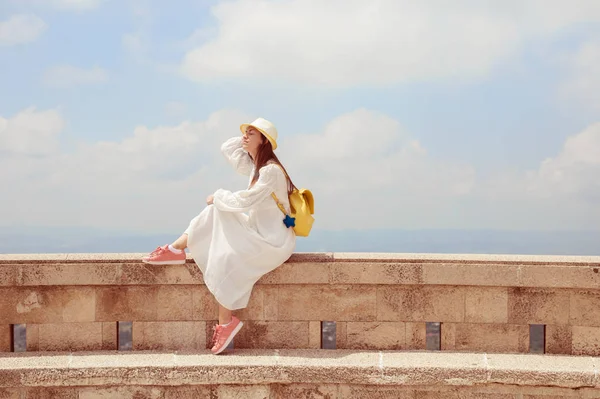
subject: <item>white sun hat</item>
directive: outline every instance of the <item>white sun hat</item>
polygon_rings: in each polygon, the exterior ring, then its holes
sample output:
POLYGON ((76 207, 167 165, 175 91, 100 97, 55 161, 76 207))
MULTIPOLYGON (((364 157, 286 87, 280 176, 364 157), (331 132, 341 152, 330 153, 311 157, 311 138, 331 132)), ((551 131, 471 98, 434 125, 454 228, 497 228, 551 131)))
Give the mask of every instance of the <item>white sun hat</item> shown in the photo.
POLYGON ((259 117, 251 123, 247 123, 240 125, 240 129, 242 133, 245 133, 247 128, 251 126, 259 131, 268 139, 272 146, 274 151, 277 147, 277 142, 278 134, 277 130, 273 124, 269 121, 263 118, 259 117))

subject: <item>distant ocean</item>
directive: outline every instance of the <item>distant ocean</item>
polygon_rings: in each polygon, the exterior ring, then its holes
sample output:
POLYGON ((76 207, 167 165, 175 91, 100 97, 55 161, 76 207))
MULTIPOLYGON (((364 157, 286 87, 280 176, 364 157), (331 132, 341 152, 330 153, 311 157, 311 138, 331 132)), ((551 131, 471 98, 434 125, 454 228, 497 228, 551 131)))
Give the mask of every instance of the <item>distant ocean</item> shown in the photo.
MULTIPOLYGON (((310 237, 298 237, 296 252, 386 252, 409 253, 518 254, 549 255, 600 255, 600 231, 557 231, 551 232, 537 231, 475 230, 372 230, 336 231, 314 230, 310 237)), ((0 227, 0 253, 103 253, 128 252, 143 253, 151 251, 159 245, 173 241, 179 235, 175 233, 155 234, 129 233, 80 228, 18 228, 0 227)))

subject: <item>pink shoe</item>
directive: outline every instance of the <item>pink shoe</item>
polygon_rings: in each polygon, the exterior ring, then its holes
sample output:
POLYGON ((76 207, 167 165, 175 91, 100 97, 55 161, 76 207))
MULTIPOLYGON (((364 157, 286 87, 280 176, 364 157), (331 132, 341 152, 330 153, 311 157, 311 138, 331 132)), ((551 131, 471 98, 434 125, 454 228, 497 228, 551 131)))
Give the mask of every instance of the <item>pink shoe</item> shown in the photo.
POLYGON ((186 255, 185 251, 182 251, 178 254, 172 252, 168 247, 168 244, 157 248, 147 256, 142 258, 142 262, 155 265, 170 264, 185 264, 186 260, 186 255))
POLYGON ((214 332, 212 340, 214 344, 211 350, 212 353, 216 355, 220 353, 227 348, 227 347, 233 339, 235 335, 239 332, 243 325, 243 324, 239 319, 232 315, 232 321, 225 326, 221 325, 216 325, 214 328, 214 332))

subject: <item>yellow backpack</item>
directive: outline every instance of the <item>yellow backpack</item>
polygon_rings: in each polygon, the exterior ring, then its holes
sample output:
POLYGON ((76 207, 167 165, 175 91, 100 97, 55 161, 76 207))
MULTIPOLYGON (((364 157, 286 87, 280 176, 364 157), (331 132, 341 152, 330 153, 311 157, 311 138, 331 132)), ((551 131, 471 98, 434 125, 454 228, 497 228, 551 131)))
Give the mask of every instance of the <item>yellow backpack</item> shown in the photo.
POLYGON ((307 189, 300 189, 294 188, 289 196, 288 195, 291 211, 289 215, 283 206, 279 201, 274 192, 271 194, 280 209, 285 216, 283 220, 286 227, 293 227, 295 234, 299 236, 307 237, 311 231, 314 220, 314 199, 311 191, 307 189))

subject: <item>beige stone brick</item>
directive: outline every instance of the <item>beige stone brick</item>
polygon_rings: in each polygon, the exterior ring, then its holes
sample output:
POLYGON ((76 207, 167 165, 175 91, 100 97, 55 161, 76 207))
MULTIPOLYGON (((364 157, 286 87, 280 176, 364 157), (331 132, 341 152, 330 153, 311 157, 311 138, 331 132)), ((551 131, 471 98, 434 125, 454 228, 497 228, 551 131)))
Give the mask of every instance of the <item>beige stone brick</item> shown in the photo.
POLYGON ((163 285, 158 287, 157 298, 157 321, 189 321, 193 319, 193 297, 192 299, 193 290, 193 286, 175 285, 163 285))
POLYGON ((546 325, 546 333, 545 352, 549 354, 559 354, 570 355, 572 352, 572 327, 568 325, 546 325))
POLYGON ((303 262, 297 263, 285 263, 277 268, 273 271, 263 276, 257 283, 257 285, 270 284, 290 284, 292 285, 299 284, 303 285, 308 284, 325 284, 329 283, 329 268, 332 263, 328 262, 320 262, 316 263, 310 262, 303 262))
POLYGON ((0 286, 12 286, 21 285, 19 280, 21 271, 21 265, 0 264, 0 286))
POLYGON ((508 288, 508 323, 513 324, 568 324, 569 320, 569 292, 565 290, 532 288, 519 288, 508 288))
POLYGON ((576 326, 572 326, 572 354, 575 355, 600 356, 600 327, 576 326))
POLYGON ((161 399, 165 398, 164 387, 130 387, 126 386, 124 387, 100 387, 80 388, 79 393, 79 399, 148 399, 161 399))
POLYGON ((461 287, 423 286, 395 286, 391 287, 379 286, 377 293, 377 321, 410 321, 433 322, 463 322, 465 317, 465 290, 461 287))
POLYGON ((75 388, 62 388, 40 387, 30 388, 24 389, 24 394, 23 399, 78 399, 79 397, 78 390, 75 388))
POLYGON ((518 271, 518 266, 514 265, 500 264, 466 264, 454 263, 426 263, 422 265, 423 271, 423 284, 470 286, 519 286, 518 271))
POLYGON ((22 399, 21 392, 21 390, 16 388, 12 389, 13 388, 0 388, 0 399, 22 399))
POLYGON ((398 350, 405 349, 406 345, 406 331, 405 324, 401 322, 347 322, 347 341, 346 348, 351 349, 388 350, 398 350))
POLYGON ((39 324, 26 324, 26 351, 31 352, 39 351, 39 324))
POLYGON ((529 348, 529 325, 489 324, 481 324, 459 323, 456 324, 455 343, 455 350, 484 352, 497 353, 527 353, 529 348))
POLYGON ((34 287, 0 288, 0 315, 2 315, 2 322, 14 324, 43 323, 76 322, 94 321, 95 315, 95 292, 93 288, 87 287, 74 287, 34 287))
POLYGON ((191 268, 195 267, 194 264, 174 265, 149 265, 141 263, 125 263, 119 264, 119 284, 128 285, 190 285, 203 284, 202 276, 190 271, 191 268))
POLYGON ((39 324, 39 351, 84 351, 101 350, 103 341, 102 323, 96 322, 89 323, 71 323, 49 324, 39 324))
POLYGON ((339 385, 339 396, 332 396, 332 398, 372 399, 414 399, 415 391, 409 387, 395 386, 375 385, 371 386, 367 385, 339 385))
POLYGON ((309 343, 308 347, 311 349, 321 349, 321 344, 322 330, 320 321, 310 321, 309 324, 309 343))
POLYGON ((381 262, 338 262, 330 264, 330 282, 334 284, 419 284, 423 281, 421 264, 417 263, 381 262))
POLYGON ((569 324, 583 326, 600 326, 600 292, 593 290, 575 290, 570 292, 570 313, 569 324))
POLYGON ((309 348, 309 322, 299 321, 300 322, 277 321, 247 321, 235 338, 234 344, 236 348, 269 349, 305 349, 309 348))
POLYGON ((117 322, 102 322, 102 350, 118 350, 118 329, 117 322))
POLYGON ((336 348, 341 349, 347 348, 347 322, 336 322, 336 348))
POLYGON ((264 320, 278 320, 279 286, 273 285, 275 286, 262 286, 263 290, 263 302, 264 320))
POLYGON ((467 287, 465 294, 465 321, 472 323, 507 323, 508 317, 508 289, 501 287, 467 287))
POLYGON ((374 321, 376 314, 376 288, 367 286, 323 286, 281 286, 280 290, 286 294, 280 294, 278 300, 278 308, 279 320, 295 320, 348 321, 374 321))
POLYGON ((269 288, 264 286, 254 285, 248 304, 246 308, 240 310, 236 310, 234 314, 242 320, 264 320, 264 296, 265 288, 269 288))
POLYGON ((490 393, 478 392, 469 388, 461 387, 457 389, 451 390, 444 388, 441 390, 434 391, 426 390, 416 390, 413 399, 517 399, 516 395, 509 393, 490 393))
POLYGON ((157 319, 158 299, 159 286, 122 286, 120 287, 98 287, 96 294, 96 321, 151 321, 157 319))
POLYGON ((11 350, 11 346, 12 326, 8 324, 4 324, 0 325, 0 352, 10 352, 11 350))
POLYGON ((319 385, 313 384, 294 384, 290 385, 278 384, 274 384, 270 386, 271 390, 271 399, 288 399, 292 398, 305 399, 335 399, 342 398, 338 396, 338 386, 331 384, 323 384, 319 385))
MULTIPOLYGON (((192 288, 192 320, 212 320, 218 316, 218 305, 215 299, 206 286, 197 286, 192 288)), ((264 298, 265 286, 261 287, 255 285, 250 297, 248 305, 245 309, 237 310, 233 313, 242 320, 264 320, 264 298)))
POLYGON ((212 396, 213 392, 215 388, 211 386, 194 386, 192 387, 164 387, 165 391, 165 399, 193 399, 216 398, 216 393, 212 396))
POLYGON ((28 286, 42 286, 47 285, 56 286, 63 285, 67 286, 80 285, 106 285, 118 283, 118 264, 114 263, 49 263, 45 264, 31 264, 23 265, 22 272, 23 285, 28 286))
POLYGON ((217 398, 238 399, 270 399, 270 389, 268 385, 249 385, 245 386, 231 385, 220 385, 216 387, 217 398))
POLYGON ((426 350, 426 322, 405 322, 406 336, 406 350, 426 350))
POLYGON ((599 268, 595 266, 583 265, 576 266, 572 265, 565 266, 551 265, 526 265, 521 268, 521 277, 523 286, 532 287, 567 288, 600 288, 600 273, 597 272, 599 268))
POLYGON ((202 321, 176 321, 168 322, 163 321, 159 322, 133 322, 132 339, 133 350, 198 350, 206 348, 206 323, 202 321))
POLYGON ((449 323, 443 322, 445 323, 441 323, 440 330, 440 348, 442 351, 447 350, 456 350, 456 335, 457 323, 449 323))

